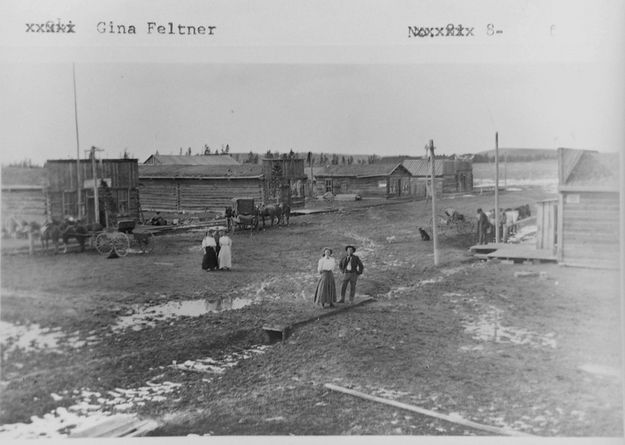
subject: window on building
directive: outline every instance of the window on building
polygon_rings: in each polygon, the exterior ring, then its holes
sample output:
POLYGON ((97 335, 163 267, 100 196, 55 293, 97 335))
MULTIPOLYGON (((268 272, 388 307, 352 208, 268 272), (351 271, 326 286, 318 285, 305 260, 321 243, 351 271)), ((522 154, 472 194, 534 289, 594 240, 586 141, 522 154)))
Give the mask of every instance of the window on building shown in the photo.
POLYGON ((332 183, 332 179, 326 179, 325 182, 325 188, 326 192, 332 192, 333 190, 332 183))

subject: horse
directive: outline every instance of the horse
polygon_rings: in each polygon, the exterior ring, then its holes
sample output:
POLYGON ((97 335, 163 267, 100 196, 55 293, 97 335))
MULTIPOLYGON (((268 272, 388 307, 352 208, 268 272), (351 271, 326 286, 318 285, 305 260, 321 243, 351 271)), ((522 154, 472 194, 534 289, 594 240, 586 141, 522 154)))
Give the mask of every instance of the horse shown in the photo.
POLYGON ((290 217, 291 209, 288 203, 282 203, 278 205, 279 211, 278 224, 284 224, 285 219, 286 219, 286 223, 288 226, 290 217))
POLYGON ((64 253, 68 253, 67 252, 68 245, 70 238, 75 238, 78 242, 80 246, 80 252, 84 252, 86 240, 89 236, 89 232, 87 227, 83 223, 67 220, 61 226, 61 235, 64 246, 64 253))
POLYGON ((281 211, 277 205, 271 204, 263 205, 258 208, 258 215, 262 220, 263 224, 263 228, 265 228, 265 217, 269 217, 271 226, 273 226, 273 221, 275 216, 277 222, 279 222, 280 218, 281 211))
POLYGON ((41 229, 41 238, 42 250, 47 251, 49 246, 49 241, 52 241, 54 245, 54 253, 57 254, 59 245, 59 240, 61 237, 61 225, 56 221, 52 221, 43 225, 41 229))

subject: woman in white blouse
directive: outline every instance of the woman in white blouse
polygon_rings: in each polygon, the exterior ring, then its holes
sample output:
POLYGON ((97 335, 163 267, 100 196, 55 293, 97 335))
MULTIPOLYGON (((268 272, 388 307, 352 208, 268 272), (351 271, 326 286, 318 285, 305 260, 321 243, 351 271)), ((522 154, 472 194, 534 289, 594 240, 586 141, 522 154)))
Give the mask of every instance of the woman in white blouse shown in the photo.
POLYGON ((322 257, 318 262, 318 272, 321 276, 316 289, 314 300, 315 304, 320 304, 323 308, 327 304, 331 307, 333 307, 336 300, 336 286, 333 271, 336 267, 336 262, 332 255, 332 249, 328 248, 324 248, 322 257))
POLYGON ((231 257, 232 259, 231 252, 232 241, 230 237, 226 235, 226 231, 219 231, 220 235, 219 241, 220 247, 218 255, 219 269, 228 271, 232 268, 231 257))

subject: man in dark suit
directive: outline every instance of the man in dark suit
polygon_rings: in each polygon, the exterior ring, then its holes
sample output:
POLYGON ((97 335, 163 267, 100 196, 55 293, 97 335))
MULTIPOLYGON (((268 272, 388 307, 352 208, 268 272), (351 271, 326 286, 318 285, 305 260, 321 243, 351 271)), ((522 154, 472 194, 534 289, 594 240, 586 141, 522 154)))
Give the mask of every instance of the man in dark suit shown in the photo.
POLYGON ((348 283, 350 284, 350 294, 349 299, 350 303, 353 303, 356 290, 357 277, 362 274, 364 270, 364 267, 362 262, 358 256, 354 255, 355 250, 356 250, 354 246, 349 245, 345 248, 347 255, 342 258, 339 263, 339 268, 343 276, 341 291, 341 299, 337 302, 344 303, 345 299, 345 295, 348 283))

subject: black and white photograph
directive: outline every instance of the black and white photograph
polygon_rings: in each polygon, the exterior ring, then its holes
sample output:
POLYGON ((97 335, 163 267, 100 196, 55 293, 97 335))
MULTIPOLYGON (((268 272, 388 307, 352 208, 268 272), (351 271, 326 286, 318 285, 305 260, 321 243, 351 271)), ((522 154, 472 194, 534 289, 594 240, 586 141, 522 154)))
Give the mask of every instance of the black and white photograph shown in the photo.
POLYGON ((525 443, 574 437, 598 443, 619 443, 623 436, 623 149, 625 142, 624 31, 616 26, 625 6, 615 1, 554 1, 400 2, 333 5, 329 2, 266 2, 181 3, 179 9, 167 2, 49 2, 32 1, 23 6, 12 0, 0 8, 13 20, 1 32, 0 73, 1 252, 0 261, 0 439, 231 438, 382 436, 460 440, 516 437, 525 443), (359 41, 354 21, 381 25, 359 41))

